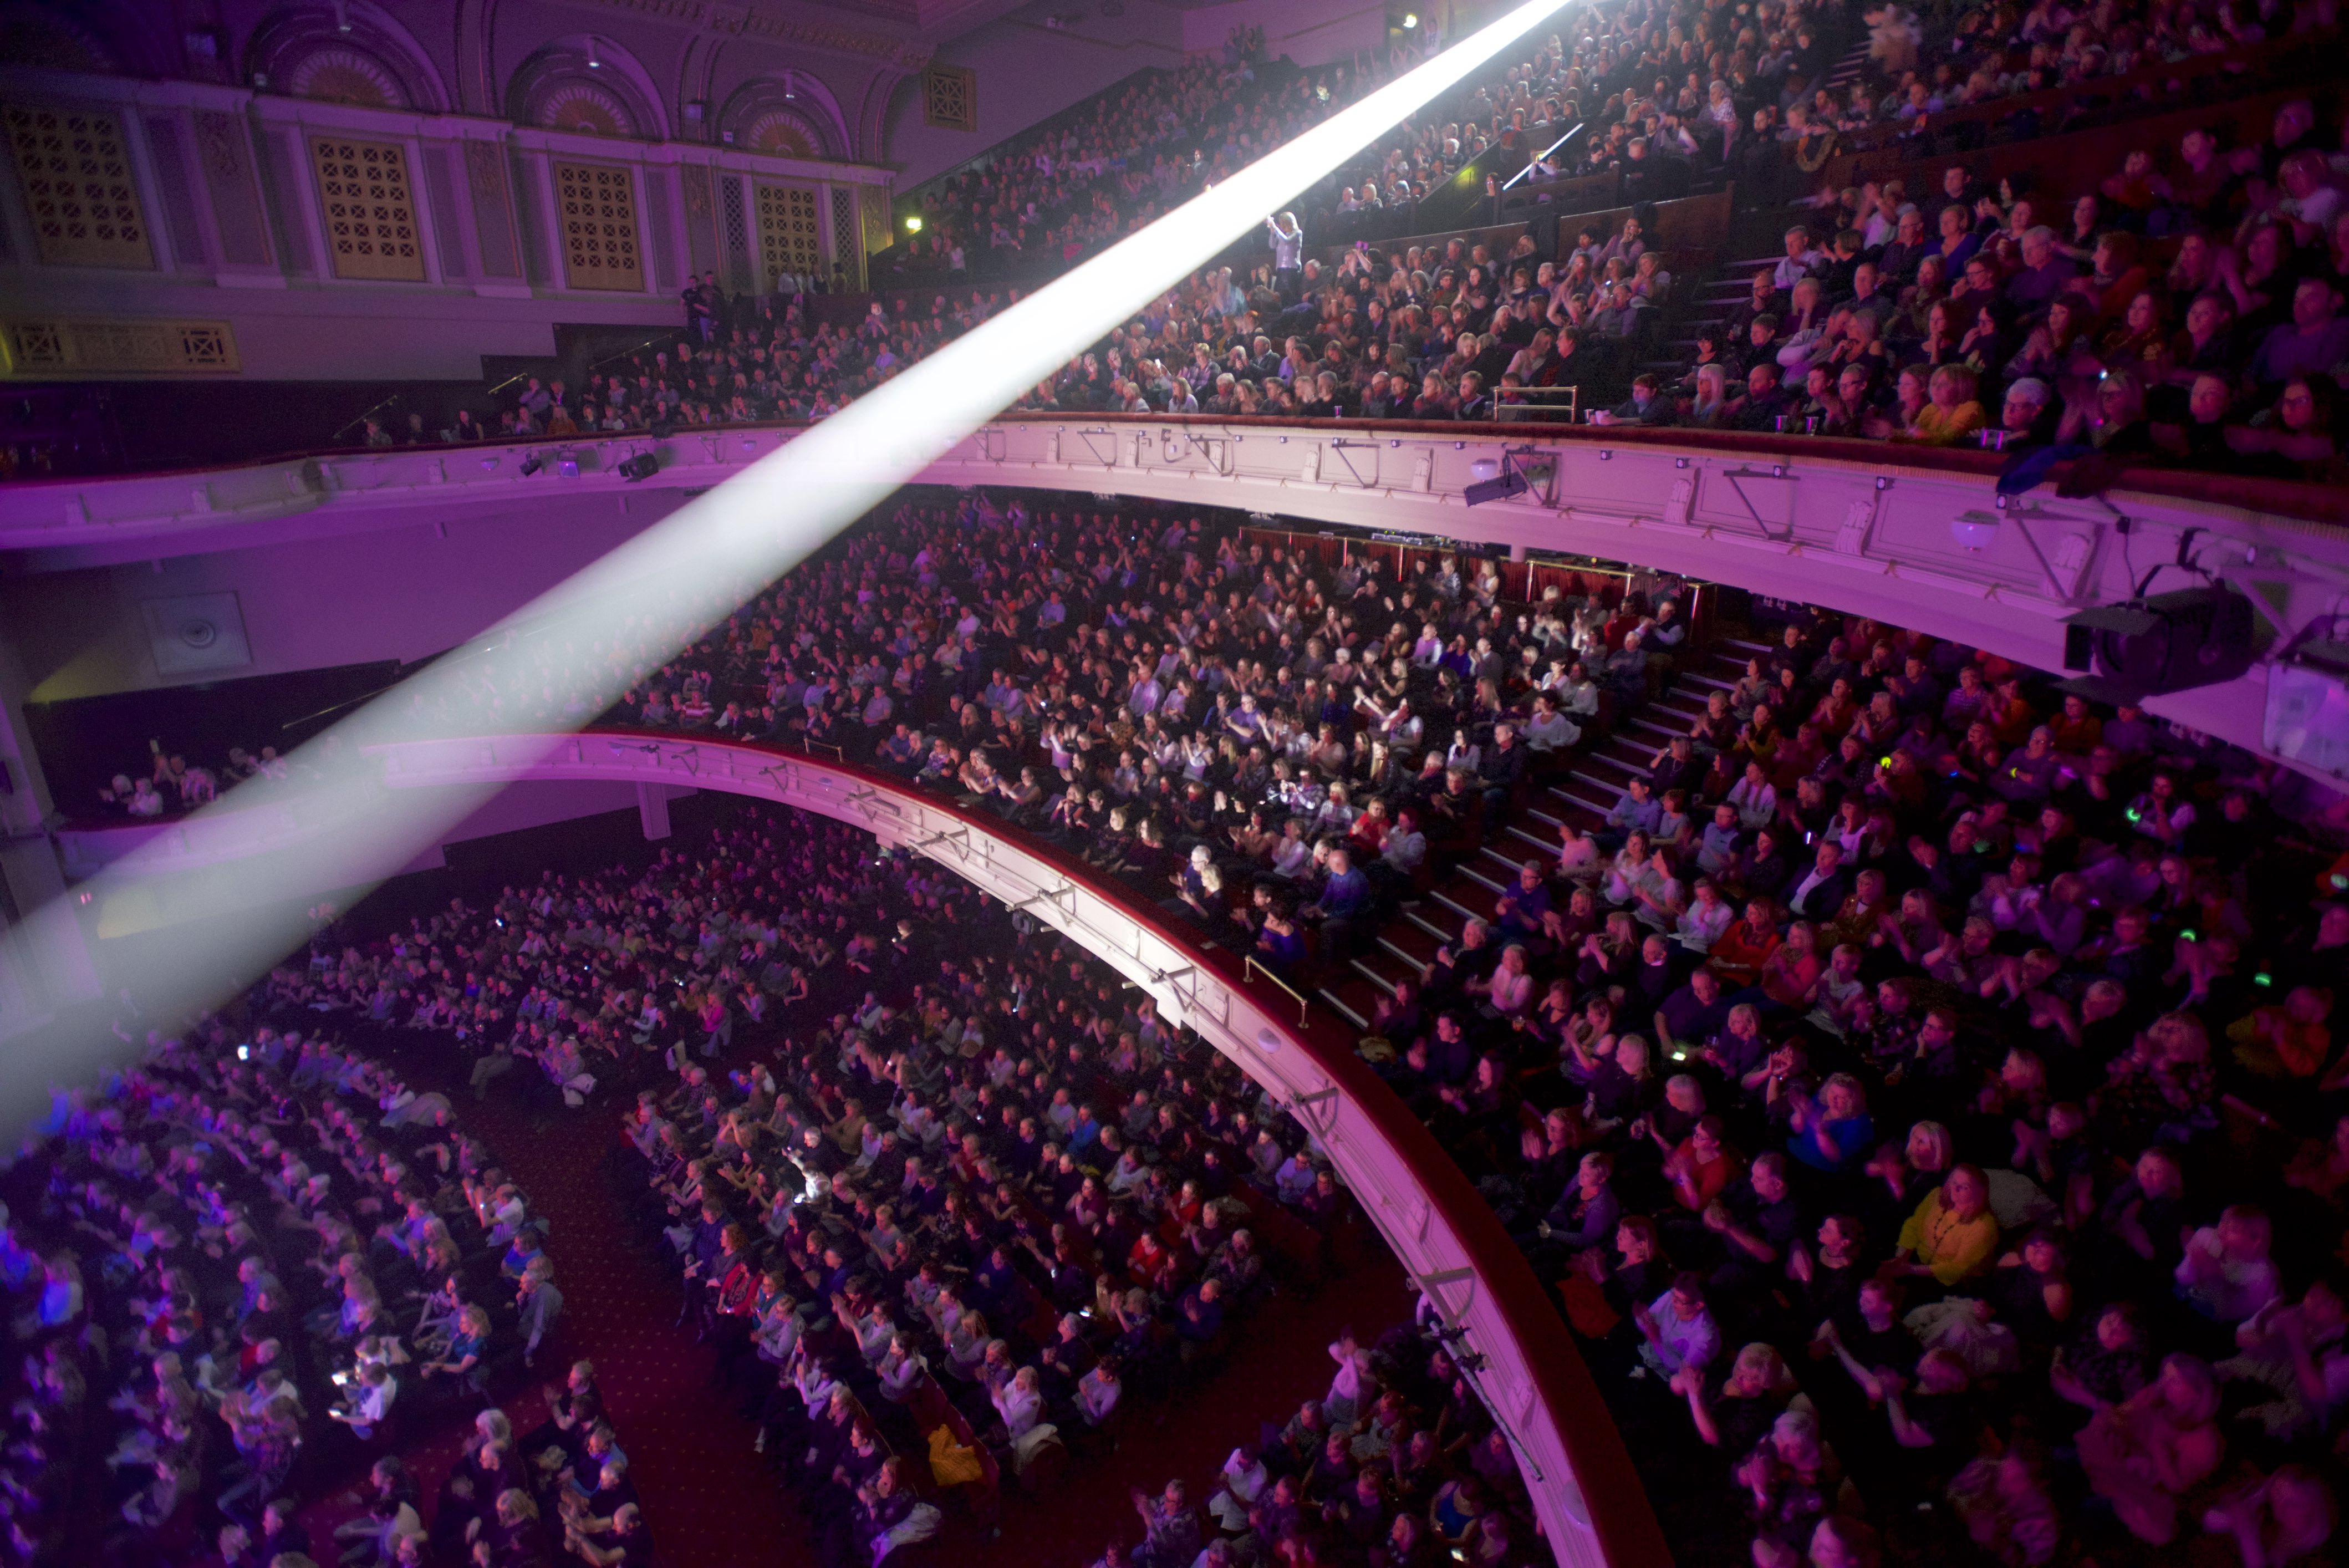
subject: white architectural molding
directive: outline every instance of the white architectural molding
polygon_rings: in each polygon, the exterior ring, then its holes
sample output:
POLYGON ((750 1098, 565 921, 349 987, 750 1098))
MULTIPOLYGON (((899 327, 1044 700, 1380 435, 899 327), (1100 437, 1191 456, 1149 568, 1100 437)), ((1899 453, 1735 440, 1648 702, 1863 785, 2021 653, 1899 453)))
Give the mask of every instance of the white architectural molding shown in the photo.
MULTIPOLYGON (((1981 647, 2040 669, 2061 668, 2064 617, 2086 605, 2126 598, 2158 566, 2157 590, 2216 577, 2243 587, 2284 636, 2338 607, 2349 587, 2349 528, 2244 505, 2123 486, 2093 500, 1996 493, 1993 458, 1831 441, 1739 444, 1714 434, 1544 427, 1466 427, 1237 424, 1213 420, 1012 417, 982 428, 922 472, 923 482, 1113 493, 1634 564, 1871 616, 1981 647), (1523 496, 1470 508, 1463 492, 1506 457, 1537 480, 1523 496)), ((36 572, 234 548, 290 518, 324 533, 416 525, 463 507, 508 515, 628 493, 616 465, 635 452, 657 452, 662 466, 645 488, 693 491, 717 483, 791 438, 795 428, 710 427, 657 441, 641 436, 497 446, 403 449, 278 461, 208 471, 22 484, 0 492, 0 561, 36 572)), ((2152 710, 2260 753, 2266 672, 2153 701, 2152 710)))
POLYGON ((231 864, 264 854, 297 846, 316 837, 345 829, 365 817, 382 802, 382 790, 362 779, 323 789, 291 787, 242 809, 215 811, 153 823, 129 822, 98 827, 64 828, 55 833, 66 877, 78 882, 137 851, 155 875, 165 876, 231 864))

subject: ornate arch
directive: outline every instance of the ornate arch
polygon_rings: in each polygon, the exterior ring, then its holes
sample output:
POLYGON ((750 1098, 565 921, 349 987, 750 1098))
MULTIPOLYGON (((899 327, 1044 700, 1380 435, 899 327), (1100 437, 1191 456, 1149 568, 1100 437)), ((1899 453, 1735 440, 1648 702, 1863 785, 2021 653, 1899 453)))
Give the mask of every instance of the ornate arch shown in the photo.
POLYGON ((717 120, 719 136, 739 150, 774 156, 819 161, 838 161, 851 157, 850 140, 834 98, 821 82, 797 72, 787 72, 781 76, 757 78, 739 87, 727 101, 717 120))
POLYGON ((299 5, 275 13, 254 30, 246 50, 247 78, 262 78, 270 90, 291 96, 382 109, 444 112, 450 103, 441 76, 405 27, 367 0, 346 0, 342 6, 299 5))
POLYGON ((47 5, 21 2, 0 6, 0 58, 20 67, 98 75, 120 74, 125 64, 112 39, 83 16, 70 15, 47 5))
POLYGON ((857 116, 856 156, 872 162, 888 161, 888 131, 891 103, 898 88, 911 82, 916 91, 919 91, 919 72, 886 67, 875 71, 866 86, 857 116))
POLYGON ((553 40, 528 57, 511 78, 506 94, 508 116, 518 125, 626 140, 661 140, 669 134, 658 91, 639 62, 620 46, 599 36, 578 35, 553 40))

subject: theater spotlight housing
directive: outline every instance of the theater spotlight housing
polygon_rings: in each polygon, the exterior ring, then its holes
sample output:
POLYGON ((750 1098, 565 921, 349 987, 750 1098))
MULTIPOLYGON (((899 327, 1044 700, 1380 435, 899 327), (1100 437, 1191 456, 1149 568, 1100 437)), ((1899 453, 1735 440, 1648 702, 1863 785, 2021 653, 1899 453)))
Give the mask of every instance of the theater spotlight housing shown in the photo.
POLYGON ((524 477, 533 476, 543 469, 543 462, 540 455, 534 452, 524 457, 519 467, 519 473, 524 477))
POLYGON ((1470 483, 1463 492, 1466 505, 1472 506, 1505 500, 1526 493, 1531 488, 1528 481, 1513 463, 1505 458, 1499 474, 1492 479, 1470 483))
POLYGON ((2221 586, 2209 585, 2080 611, 2065 619, 2064 669, 2081 676, 2061 683, 2061 689, 2101 701, 2135 704, 2146 697, 2232 680, 2246 673, 2256 659, 2254 608, 2246 595, 2221 586))
POLYGON ((658 472, 660 464, 657 455, 649 451, 634 454, 619 462, 616 471, 625 482, 638 483, 658 472))

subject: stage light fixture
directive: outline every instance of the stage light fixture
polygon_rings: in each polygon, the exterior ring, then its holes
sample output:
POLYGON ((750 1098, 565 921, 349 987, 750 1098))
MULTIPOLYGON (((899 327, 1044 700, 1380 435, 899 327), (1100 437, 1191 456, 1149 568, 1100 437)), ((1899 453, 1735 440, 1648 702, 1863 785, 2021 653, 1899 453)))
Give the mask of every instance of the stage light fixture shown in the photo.
POLYGON ((540 454, 533 452, 525 456, 519 466, 519 473, 524 477, 535 476, 543 467, 543 461, 540 454))
POLYGON ((2256 619, 2250 597, 2230 587, 2214 584, 2089 608, 2066 618, 2064 665, 2079 678, 2060 682, 2060 689, 2102 701, 2136 704, 2147 697, 2232 680, 2246 673, 2258 657, 2252 642, 2256 619))
MULTIPOLYGON (((1530 488, 1529 481, 1517 468, 1510 456, 1506 455, 1499 461, 1499 472, 1493 477, 1474 482, 1464 487, 1463 493, 1465 504, 1474 506, 1504 500, 1526 493, 1530 488)), ((1472 464, 1472 472, 1482 472, 1494 466, 1485 461, 1472 464)))
POLYGON ((625 482, 638 483, 658 472, 660 465, 657 453, 643 452, 628 457, 616 465, 616 472, 625 482))

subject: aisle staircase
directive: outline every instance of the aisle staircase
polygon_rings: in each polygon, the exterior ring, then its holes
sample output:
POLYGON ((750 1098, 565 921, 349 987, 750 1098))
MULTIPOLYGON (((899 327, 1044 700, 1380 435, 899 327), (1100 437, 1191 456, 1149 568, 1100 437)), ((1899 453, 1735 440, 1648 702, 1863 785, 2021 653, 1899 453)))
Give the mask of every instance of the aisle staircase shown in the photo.
POLYGON ((1547 871, 1556 858, 1560 825, 1569 823, 1587 830, 1599 828, 1633 776, 1646 776, 1656 752, 1703 714, 1710 691, 1729 690, 1744 671, 1747 659, 1770 651, 1765 645, 1740 638, 1723 638, 1691 656, 1662 695, 1603 737, 1588 736, 1562 769, 1527 782, 1496 831, 1434 869, 1432 882, 1383 923, 1365 951, 1329 972, 1317 997, 1358 1028, 1368 1029, 1376 1006, 1402 980, 1422 981, 1441 945, 1457 942, 1469 919, 1492 919, 1495 899, 1511 886, 1526 860, 1538 860, 1547 871))

